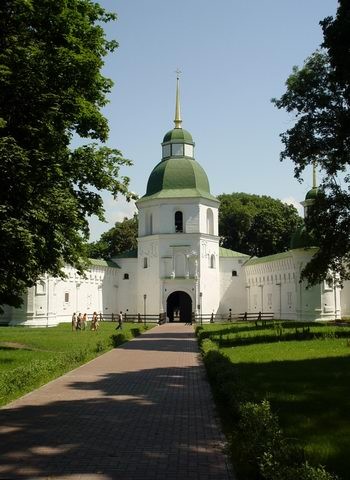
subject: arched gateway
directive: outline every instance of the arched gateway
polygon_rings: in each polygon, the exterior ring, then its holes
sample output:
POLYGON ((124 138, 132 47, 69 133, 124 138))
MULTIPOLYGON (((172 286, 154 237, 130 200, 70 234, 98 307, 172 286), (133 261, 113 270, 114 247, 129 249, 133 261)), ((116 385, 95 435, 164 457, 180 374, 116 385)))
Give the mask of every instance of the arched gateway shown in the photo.
POLYGON ((189 323, 191 322, 192 308, 192 300, 189 294, 185 292, 181 291, 175 291, 168 296, 167 303, 167 315, 170 322, 182 322, 189 323))

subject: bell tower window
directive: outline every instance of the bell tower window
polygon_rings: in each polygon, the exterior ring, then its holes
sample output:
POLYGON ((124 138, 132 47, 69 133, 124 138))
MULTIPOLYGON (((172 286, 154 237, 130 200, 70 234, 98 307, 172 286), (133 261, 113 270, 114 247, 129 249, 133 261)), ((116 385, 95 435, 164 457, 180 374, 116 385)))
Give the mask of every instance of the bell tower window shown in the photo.
POLYGON ((184 147, 184 154, 185 156, 193 158, 194 154, 194 150, 193 145, 187 144, 185 144, 184 147))
POLYGON ((163 144, 162 153, 162 157, 165 158, 170 157, 171 155, 171 145, 169 144, 165 144, 164 146, 163 144))
POLYGON ((212 209, 208 208, 207 211, 207 233, 213 235, 214 233, 214 220, 213 213, 212 209))
POLYGON ((179 144, 176 143, 172 144, 172 156, 183 156, 184 154, 184 146, 183 144, 179 144))
POLYGON ((175 232, 178 233, 182 233, 183 231, 183 213, 180 211, 176 211, 175 214, 175 232))

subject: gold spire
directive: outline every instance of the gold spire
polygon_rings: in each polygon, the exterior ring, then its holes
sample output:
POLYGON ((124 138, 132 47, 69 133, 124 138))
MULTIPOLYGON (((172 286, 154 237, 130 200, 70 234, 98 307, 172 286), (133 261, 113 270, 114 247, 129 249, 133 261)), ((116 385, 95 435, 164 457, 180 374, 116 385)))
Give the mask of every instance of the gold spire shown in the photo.
POLYGON ((180 105, 179 85, 179 76, 181 73, 181 72, 178 68, 175 73, 177 74, 177 80, 176 95, 176 99, 175 118, 174 122, 175 124, 175 128, 182 128, 181 124, 182 124, 181 114, 180 105))
POLYGON ((316 165, 317 165, 315 161, 313 163, 313 184, 312 188, 315 189, 317 188, 317 179, 316 175, 317 175, 316 169, 316 165))

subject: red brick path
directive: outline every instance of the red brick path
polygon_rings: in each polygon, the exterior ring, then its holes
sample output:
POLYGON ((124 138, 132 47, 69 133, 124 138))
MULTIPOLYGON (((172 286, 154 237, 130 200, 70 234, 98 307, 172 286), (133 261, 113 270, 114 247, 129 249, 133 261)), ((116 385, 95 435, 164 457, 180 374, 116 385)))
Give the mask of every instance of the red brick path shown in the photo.
POLYGON ((223 450, 224 440, 217 423, 211 394, 199 356, 196 341, 191 327, 180 324, 169 324, 157 327, 119 348, 109 352, 20 399, 0 410, 0 479, 29 479, 42 478, 100 480, 110 479, 133 480, 183 479, 200 480, 224 480, 232 479, 223 450))

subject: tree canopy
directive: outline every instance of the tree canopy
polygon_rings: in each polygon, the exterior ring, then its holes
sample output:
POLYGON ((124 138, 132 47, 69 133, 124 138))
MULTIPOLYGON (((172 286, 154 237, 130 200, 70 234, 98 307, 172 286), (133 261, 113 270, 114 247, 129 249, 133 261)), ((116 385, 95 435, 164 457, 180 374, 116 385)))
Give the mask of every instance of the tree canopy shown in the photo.
POLYGON ((294 67, 286 83, 287 89, 280 99, 272 99, 276 106, 295 115, 296 121, 292 128, 281 134, 284 150, 281 154, 281 159, 291 158, 295 165, 295 176, 300 179, 306 166, 316 163, 322 174, 322 180, 319 187, 319 194, 306 220, 307 229, 318 239, 319 250, 304 270, 303 275, 312 284, 318 283, 327 277, 330 271, 341 274, 342 279, 350 278, 350 176, 348 170, 350 162, 350 5, 348 1, 340 0, 336 18, 329 17, 321 22, 324 34, 323 47, 308 58, 302 68, 294 67))
POLYGON ((121 222, 116 222, 114 227, 102 234, 100 239, 98 241, 90 243, 88 247, 88 253, 91 258, 102 258, 107 260, 124 252, 135 249, 137 246, 138 224, 138 218, 136 213, 133 218, 126 218, 121 222))
POLYGON ((115 196, 120 193, 129 197, 127 177, 120 176, 120 166, 131 164, 119 151, 102 145, 108 139, 108 124, 100 110, 105 105, 113 82, 100 74, 104 57, 117 47, 117 43, 106 39, 102 23, 117 19, 115 15, 107 12, 98 4, 88 0, 3 0, 0 5, 0 157, 1 161, 0 192, 0 304, 19 306, 26 288, 33 285, 40 275, 47 273, 57 276, 62 275, 63 263, 69 263, 82 272, 87 260, 88 216, 96 215, 103 220, 103 201, 98 191, 105 189, 115 196), (74 149, 70 146, 73 136, 92 139, 97 143, 87 144, 74 149))
POLYGON ((302 220, 297 211, 292 205, 288 205, 279 200, 266 196, 260 196, 243 193, 219 194, 220 205, 219 212, 219 230, 222 246, 244 253, 255 256, 265 256, 277 253, 288 249, 290 245, 291 236, 302 224, 302 220))

